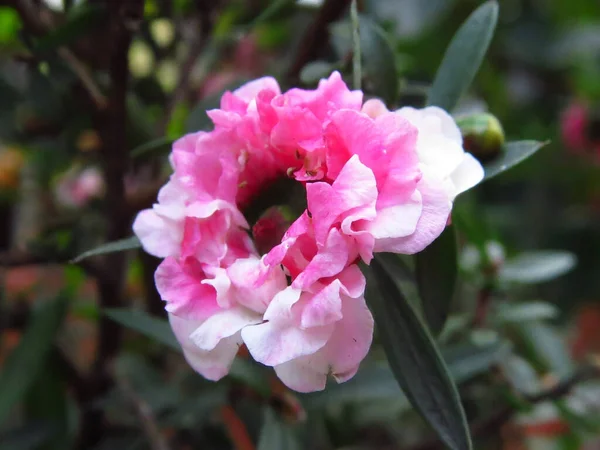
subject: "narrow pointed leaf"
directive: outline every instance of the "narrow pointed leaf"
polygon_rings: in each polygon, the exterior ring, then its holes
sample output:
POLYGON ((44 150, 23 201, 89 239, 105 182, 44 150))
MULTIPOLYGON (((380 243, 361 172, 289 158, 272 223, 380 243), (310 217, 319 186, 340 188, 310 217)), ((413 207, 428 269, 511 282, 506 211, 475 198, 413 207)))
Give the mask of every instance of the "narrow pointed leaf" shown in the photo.
POLYGON ((134 330, 154 340, 159 342, 176 351, 181 352, 181 348, 172 331, 169 324, 166 320, 157 318, 152 316, 146 312, 122 308, 110 308, 103 311, 105 315, 114 321, 126 327, 134 330))
POLYGON ((495 160, 484 167, 485 175, 485 180, 492 178, 520 163, 531 156, 544 146, 548 144, 548 142, 544 142, 529 140, 525 140, 523 141, 518 141, 510 142, 505 145, 504 152, 495 160))
POLYGON ((50 354, 56 334, 66 313, 68 304, 66 296, 59 296, 58 298, 43 305, 35 312, 30 323, 16 348, 9 356, 0 373, 0 424, 6 419, 14 405, 23 399, 28 390, 36 379, 50 354))
POLYGON ((376 322, 378 333, 387 356, 391 368, 400 386, 415 408, 437 433, 442 441, 453 450, 470 450, 472 446, 467 422, 456 387, 452 379, 436 345, 427 328, 404 297, 385 268, 385 263, 375 259, 370 270, 367 296, 376 322))
POLYGON ((437 335, 441 332, 448 316, 456 285, 458 271, 456 234, 453 226, 449 226, 444 231, 435 241, 424 250, 416 255, 415 266, 415 271, 419 295, 421 299, 424 316, 433 334, 437 335))
POLYGON ((498 3, 494 0, 485 3, 475 10, 463 24, 453 38, 445 53, 443 60, 433 82, 427 101, 428 105, 435 105, 449 111, 453 109, 471 84, 479 68, 491 41, 496 26, 498 14, 498 3))
POLYGON ((137 237, 133 236, 133 237, 107 243, 94 249, 85 252, 73 259, 72 262, 76 263, 90 257, 105 254, 112 253, 134 249, 141 248, 141 243, 137 237))

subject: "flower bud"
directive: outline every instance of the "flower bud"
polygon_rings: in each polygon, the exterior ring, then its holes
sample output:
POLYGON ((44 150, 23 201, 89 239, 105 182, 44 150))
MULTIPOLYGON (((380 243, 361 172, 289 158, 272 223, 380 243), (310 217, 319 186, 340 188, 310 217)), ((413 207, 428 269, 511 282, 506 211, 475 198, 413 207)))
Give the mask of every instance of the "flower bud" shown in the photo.
POLYGON ((294 219, 292 210, 286 206, 274 206, 267 209, 259 218, 252 228, 252 233, 254 241, 258 251, 262 254, 268 253, 274 247, 280 243, 286 230, 287 230, 294 219))
POLYGON ((505 140, 504 133, 501 125, 497 118, 491 114, 487 113, 481 113, 463 117, 457 119, 457 123, 461 131, 463 138, 463 145, 464 149, 474 155, 480 162, 486 162, 494 159, 502 152, 502 148, 505 140))

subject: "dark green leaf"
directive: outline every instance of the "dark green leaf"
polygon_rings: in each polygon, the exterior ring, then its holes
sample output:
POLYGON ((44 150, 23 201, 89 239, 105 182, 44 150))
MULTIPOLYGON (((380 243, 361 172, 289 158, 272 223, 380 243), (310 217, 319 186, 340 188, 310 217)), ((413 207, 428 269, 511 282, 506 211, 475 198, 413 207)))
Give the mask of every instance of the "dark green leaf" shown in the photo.
POLYGON ((399 84, 399 77, 395 62, 395 53, 387 36, 383 30, 370 18, 364 15, 359 17, 360 37, 360 44, 362 55, 363 67, 363 74, 370 83, 370 89, 375 95, 380 97, 389 105, 394 104, 397 100, 399 84))
POLYGON ((123 251, 140 248, 141 244, 137 237, 133 236, 133 237, 111 242, 103 245, 91 250, 85 252, 73 259, 72 262, 75 263, 79 262, 87 258, 94 256, 123 251))
POLYGON ((520 163, 531 156, 548 143, 538 141, 529 140, 525 141, 519 141, 509 142, 505 144, 502 154, 496 160, 484 166, 485 176, 485 180, 492 178, 520 163))
POLYGON ((178 352, 182 351, 179 344, 171 330, 169 323, 162 319, 156 318, 144 312, 131 309, 111 308, 113 309, 105 309, 103 312, 106 316, 118 323, 128 328, 135 330, 149 338, 163 344, 172 349, 178 352))
POLYGON ((377 327, 378 333, 395 377, 414 407, 438 434, 441 440, 453 450, 463 450, 472 448, 469 430, 458 392, 436 345, 427 328, 399 290, 385 267, 385 262, 381 262, 376 258, 372 263, 367 294, 377 327))
POLYGON ((257 450, 300 450, 300 445, 289 426, 280 421, 274 412, 270 408, 266 408, 265 417, 262 429, 261 430, 257 450))
POLYGON ((524 252, 505 262, 498 276, 500 280, 507 282, 530 284, 539 283, 551 280, 567 273, 575 267, 577 260, 575 255, 566 251, 545 250, 541 251, 524 252))
POLYGON ((18 346, 9 356, 0 374, 0 423, 5 420, 14 405, 22 399, 42 369, 52 348, 55 336, 67 311, 67 298, 60 295, 57 299, 44 303, 34 314, 18 346))
MULTIPOLYGON (((398 409, 402 410, 409 405, 388 364, 375 363, 361 368, 354 378, 345 383, 328 386, 324 392, 307 395, 309 405, 317 407, 336 402, 355 402, 360 403, 370 401, 394 401, 398 409)), ((461 344, 441 349, 442 356, 455 383, 459 384, 467 381, 478 375, 484 373, 493 365, 503 360, 511 349, 507 343, 496 343, 491 345, 479 346, 471 344, 461 344)))
POLYGON ((90 3, 85 3, 75 8, 70 12, 65 23, 54 29, 39 40, 35 46, 35 51, 43 52, 51 50, 74 42, 82 36, 89 33, 91 28, 100 24, 105 17, 105 10, 101 5, 90 3))
POLYGON ((456 285, 458 271, 456 234, 453 226, 448 226, 438 238, 424 250, 416 255, 415 272, 419 294, 422 304, 424 316, 430 328, 434 335, 439 334, 443 328, 449 313, 456 285))
POLYGON ((300 73, 300 79, 303 84, 309 85, 316 84, 319 80, 323 78, 327 78, 336 67, 333 64, 326 61, 314 61, 309 63, 304 66, 300 73))
POLYGON ((154 140, 150 141, 138 146, 131 150, 130 155, 134 159, 152 152, 170 148, 173 142, 170 138, 159 138, 154 140))
POLYGON ((71 448, 71 443, 69 433, 67 393, 66 384, 61 369, 60 364, 55 353, 49 358, 48 358, 45 365, 28 391, 26 398, 26 412, 28 418, 43 421, 53 424, 55 428, 55 433, 44 445, 38 448, 38 450, 62 450, 66 448, 71 448))
POLYGON ((427 104, 438 106, 446 110, 451 111, 471 84, 479 68, 491 41, 496 25, 498 14, 498 3, 494 0, 485 3, 475 10, 463 24, 453 38, 448 47, 434 80, 427 99, 427 104))

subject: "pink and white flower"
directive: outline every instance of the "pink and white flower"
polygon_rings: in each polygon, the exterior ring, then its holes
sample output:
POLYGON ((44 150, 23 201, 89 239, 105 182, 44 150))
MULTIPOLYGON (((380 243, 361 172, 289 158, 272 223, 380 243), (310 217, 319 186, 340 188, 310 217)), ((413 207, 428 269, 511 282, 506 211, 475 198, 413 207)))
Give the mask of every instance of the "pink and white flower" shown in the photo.
POLYGON ((215 130, 187 135, 175 143, 171 157, 174 173, 152 209, 140 212, 133 226, 146 251, 164 259, 156 273, 156 285, 169 313, 171 325, 190 365, 209 379, 217 380, 226 374, 239 346, 245 344, 254 359, 273 368, 281 380, 292 389, 305 392, 323 389, 330 374, 340 383, 352 377, 371 345, 374 321, 364 301, 365 280, 356 263, 361 260, 368 264, 376 252, 416 253, 431 243, 446 227, 455 196, 481 181, 484 172, 478 162, 462 149, 461 135, 451 117, 439 108, 389 110, 379 101, 362 102, 362 92, 349 90, 337 71, 312 90, 292 89, 282 94, 275 79, 267 77, 249 83, 223 96, 220 109, 207 112, 215 124, 215 130))

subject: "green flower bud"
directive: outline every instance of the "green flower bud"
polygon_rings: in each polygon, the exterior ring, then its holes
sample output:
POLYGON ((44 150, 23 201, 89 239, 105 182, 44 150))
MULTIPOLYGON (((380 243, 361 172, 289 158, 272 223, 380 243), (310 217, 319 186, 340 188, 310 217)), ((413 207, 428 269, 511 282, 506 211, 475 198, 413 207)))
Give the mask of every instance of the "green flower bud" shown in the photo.
POLYGON ((501 125, 497 118, 491 114, 487 113, 481 113, 458 118, 456 121, 461 131, 463 138, 463 145, 464 149, 472 154, 481 162, 488 162, 496 158, 502 151, 505 139, 504 133, 501 125))

